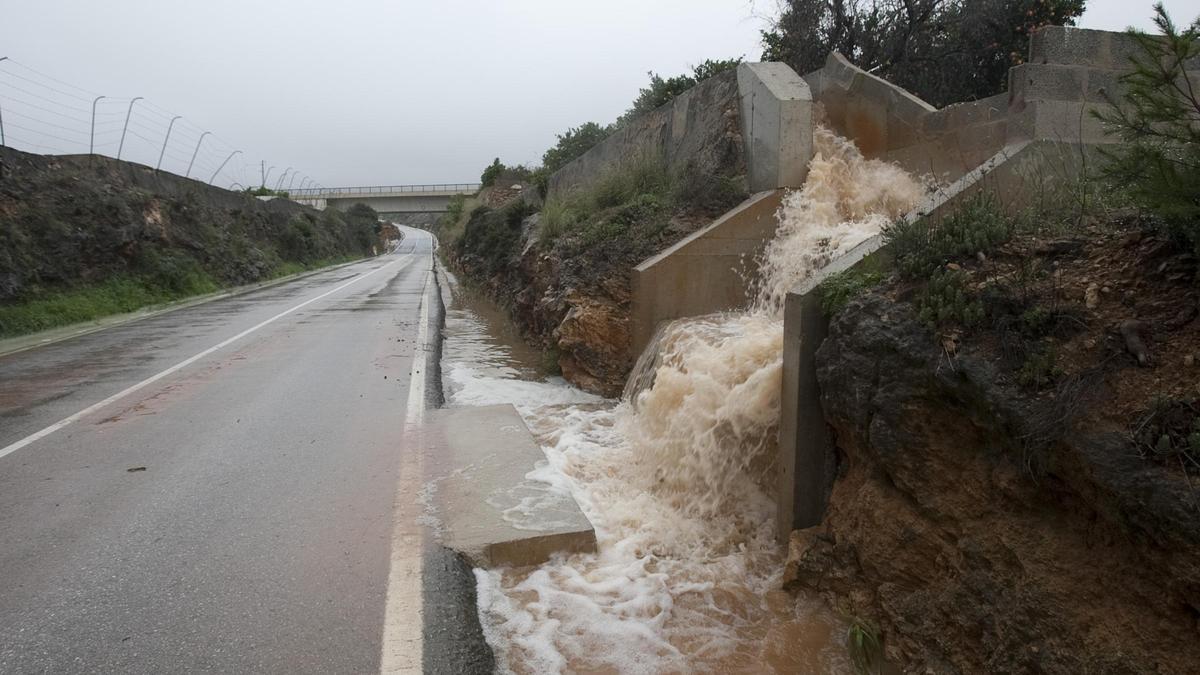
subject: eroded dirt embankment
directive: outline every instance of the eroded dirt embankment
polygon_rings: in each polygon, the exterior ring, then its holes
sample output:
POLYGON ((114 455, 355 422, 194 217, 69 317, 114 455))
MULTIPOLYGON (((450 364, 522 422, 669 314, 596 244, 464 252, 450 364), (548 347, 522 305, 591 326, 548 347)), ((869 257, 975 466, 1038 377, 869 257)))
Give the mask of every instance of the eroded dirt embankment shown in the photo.
POLYGON ((558 369, 566 380, 587 391, 609 397, 619 397, 633 363, 630 353, 631 271, 638 264, 715 219, 745 195, 735 190, 731 196, 706 204, 676 207, 646 198, 609 208, 596 217, 591 230, 565 232, 553 238, 545 236, 541 215, 517 202, 495 210, 485 207, 472 214, 462 239, 447 252, 454 267, 508 310, 524 337, 547 354, 548 366, 558 369))
MULTIPOLYGON (((823 525, 792 534, 787 584, 794 589, 815 589, 851 617, 879 631, 889 660, 913 672, 1182 673, 1200 664, 1200 496, 1190 467, 1147 455, 1131 434, 1143 416, 1126 414, 1128 394, 1155 380, 1163 395, 1195 400, 1195 380, 1175 348, 1181 338, 1196 347, 1196 321, 1175 325, 1152 321, 1162 289, 1138 277, 1136 257, 1118 250, 1088 252, 1075 245, 1079 265, 1093 263, 1113 278, 1101 283, 1137 288, 1139 301, 1106 300, 1117 314, 1142 314, 1153 324, 1162 370, 1141 368, 1099 306, 1070 312, 1072 329, 1045 338, 1067 355, 1051 375, 1058 384, 1021 386, 1019 374, 1007 367, 989 328, 950 342, 935 339, 902 288, 884 287, 856 300, 836 316, 817 360, 823 405, 838 442, 839 470, 823 525)), ((1187 302, 1195 303, 1194 289, 1176 280, 1187 302)))

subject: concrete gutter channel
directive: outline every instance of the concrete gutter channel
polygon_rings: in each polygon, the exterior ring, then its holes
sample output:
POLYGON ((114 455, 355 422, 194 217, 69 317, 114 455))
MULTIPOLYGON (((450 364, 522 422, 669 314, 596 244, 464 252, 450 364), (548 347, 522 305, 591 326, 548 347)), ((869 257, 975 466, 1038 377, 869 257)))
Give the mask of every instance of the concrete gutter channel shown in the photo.
POLYGON ((426 418, 420 451, 426 454, 424 477, 439 518, 436 536, 426 538, 422 583, 423 669, 425 673, 493 673, 495 659, 484 638, 477 610, 474 568, 535 565, 547 561, 553 554, 595 551, 595 530, 572 496, 559 496, 552 509, 543 512, 550 523, 522 522, 520 527, 505 519, 503 511, 537 488, 525 476, 545 455, 513 405, 446 408, 441 373, 441 364, 447 291, 434 249, 434 274, 438 301, 430 318, 434 367, 426 373, 429 408, 436 408, 426 418))

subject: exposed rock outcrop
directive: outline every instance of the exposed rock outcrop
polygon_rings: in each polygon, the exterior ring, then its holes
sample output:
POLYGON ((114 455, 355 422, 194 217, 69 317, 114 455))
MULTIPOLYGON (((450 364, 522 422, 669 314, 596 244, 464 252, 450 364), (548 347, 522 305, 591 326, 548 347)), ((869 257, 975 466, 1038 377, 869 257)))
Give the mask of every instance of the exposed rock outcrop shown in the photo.
POLYGON ((1079 391, 1061 390, 1057 397, 1035 399, 998 377, 992 362, 969 344, 948 355, 917 321, 910 303, 891 301, 878 291, 854 302, 836 317, 816 359, 823 403, 839 449, 839 473, 823 525, 793 534, 787 573, 788 587, 816 589, 837 607, 880 628, 889 660, 912 672, 957 673, 1190 673, 1200 661, 1200 494, 1184 473, 1139 459, 1125 430, 1111 425, 1072 423, 1079 391))

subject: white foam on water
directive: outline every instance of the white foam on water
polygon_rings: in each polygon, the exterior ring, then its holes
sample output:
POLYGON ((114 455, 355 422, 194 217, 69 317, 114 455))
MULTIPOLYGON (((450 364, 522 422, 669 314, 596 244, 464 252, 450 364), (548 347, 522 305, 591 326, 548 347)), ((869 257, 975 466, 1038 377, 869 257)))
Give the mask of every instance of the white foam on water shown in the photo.
POLYGON ((421 512, 415 519, 416 523, 428 528, 439 541, 444 533, 444 524, 438 516, 435 499, 440 479, 435 479, 426 482, 418 493, 417 497, 414 501, 415 505, 421 506, 421 512))
POLYGON ((760 262, 764 276, 748 311, 672 322, 657 338, 655 358, 640 361, 650 372, 634 373, 627 401, 603 401, 558 383, 500 382, 463 370, 451 370, 454 403, 515 403, 547 456, 526 478, 543 481, 548 492, 572 494, 596 529, 598 552, 558 557, 536 568, 477 570, 479 617, 502 672, 527 673, 577 672, 651 673, 672 672, 848 672, 839 621, 816 602, 780 591, 784 552, 774 539, 774 467, 782 361, 782 306, 787 290, 915 205, 924 193, 920 184, 892 165, 864 160, 852 144, 821 128, 815 135, 816 152, 805 187, 784 198, 777 235, 760 262))

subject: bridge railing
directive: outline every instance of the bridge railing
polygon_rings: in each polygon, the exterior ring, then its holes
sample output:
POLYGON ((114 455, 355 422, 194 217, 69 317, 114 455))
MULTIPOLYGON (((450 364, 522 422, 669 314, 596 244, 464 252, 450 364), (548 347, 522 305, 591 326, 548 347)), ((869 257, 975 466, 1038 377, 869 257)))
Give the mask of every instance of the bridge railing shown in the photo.
POLYGON ((291 199, 310 199, 333 198, 344 196, 353 196, 416 193, 470 194, 478 191, 483 186, 479 183, 458 183, 454 184, 437 184, 415 185, 347 187, 334 187, 310 188, 288 191, 291 199))

